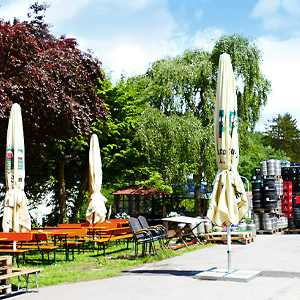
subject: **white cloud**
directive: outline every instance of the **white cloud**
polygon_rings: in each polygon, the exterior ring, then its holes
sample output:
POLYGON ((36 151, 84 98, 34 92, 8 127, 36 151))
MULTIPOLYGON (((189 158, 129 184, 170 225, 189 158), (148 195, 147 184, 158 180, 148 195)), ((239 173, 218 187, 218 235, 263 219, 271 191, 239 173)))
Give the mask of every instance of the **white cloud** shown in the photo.
POLYGON ((300 120, 300 106, 296 103, 299 103, 300 99, 298 87, 299 87, 299 66, 300 38, 296 38, 284 41, 280 41, 271 36, 259 38, 259 42, 264 53, 263 56, 264 61, 261 67, 262 71, 270 81, 272 86, 272 92, 269 97, 267 106, 263 110, 261 119, 256 127, 256 130, 264 130, 265 128, 264 124, 268 124, 268 121, 280 114, 290 113, 294 119, 300 120))
POLYGON ((148 0, 131 0, 127 1, 124 2, 127 2, 130 7, 134 10, 140 10, 145 8, 152 2, 154 1, 148 0))
POLYGON ((17 1, 11 0, 7 1, 5 2, 7 3, 1 3, 0 12, 0 16, 6 21, 10 20, 12 21, 15 17, 21 20, 23 20, 27 19, 27 13, 29 12, 28 8, 32 2, 31 0, 19 0, 17 1))
POLYGON ((294 30, 295 26, 299 25, 300 7, 300 0, 259 0, 252 11, 250 15, 254 18, 260 18, 263 20, 264 28, 268 30, 276 30, 282 28, 291 28, 294 30))
MULTIPOLYGON (((106 23, 107 17, 103 16, 103 22, 98 21, 94 23, 97 30, 90 34, 84 32, 76 36, 81 49, 85 50, 88 48, 92 49, 95 54, 103 63, 103 67, 106 72, 114 71, 111 75, 113 83, 119 79, 122 73, 128 76, 144 73, 151 62, 158 60, 167 55, 179 54, 178 45, 178 41, 179 37, 173 37, 174 30, 177 28, 177 24, 167 9, 166 1, 144 1, 144 8, 140 7, 138 12, 134 11, 127 18, 126 11, 118 8, 121 11, 115 11, 114 18, 118 18, 118 22, 116 27, 107 28, 106 23), (149 2, 150 4, 146 7, 149 2)), ((114 0, 112 3, 123 2, 119 0, 114 0)), ((132 5, 140 1, 131 1, 132 5)), ((69 31, 66 36, 71 36, 69 31)), ((101 2, 102 6, 106 0, 101 2)))
POLYGON ((203 50, 210 51, 212 50, 215 44, 215 41, 219 39, 224 33, 225 35, 225 31, 221 29, 208 27, 207 29, 197 31, 195 36, 193 38, 193 47, 199 48, 203 50))
MULTIPOLYGON (((79 14, 82 9, 91 3, 92 0, 84 0, 86 1, 78 0, 72 0, 72 3, 66 1, 58 0, 52 0, 51 3, 49 1, 50 6, 47 10, 45 14, 45 21, 51 24, 55 24, 56 30, 61 24, 66 22, 74 17, 79 14)), ((0 14, 4 20, 10 20, 12 21, 15 17, 21 20, 28 20, 27 14, 29 11, 29 6, 36 1, 30 0, 10 0, 5 3, 1 4, 0 10, 0 14)), ((44 2, 48 3, 47 1, 44 2)))
POLYGON ((67 1, 57 0, 51 0, 51 5, 49 9, 48 7, 46 14, 45 21, 51 23, 56 25, 54 26, 59 26, 60 23, 64 23, 72 18, 80 16, 80 12, 91 3, 94 1, 92 0, 72 0, 72 2, 71 3, 67 1))

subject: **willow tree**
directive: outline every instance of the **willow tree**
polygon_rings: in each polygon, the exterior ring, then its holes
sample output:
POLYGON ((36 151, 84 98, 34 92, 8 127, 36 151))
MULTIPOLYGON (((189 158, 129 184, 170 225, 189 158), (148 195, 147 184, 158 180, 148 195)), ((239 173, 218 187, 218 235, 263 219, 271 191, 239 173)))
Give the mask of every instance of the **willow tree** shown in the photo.
MULTIPOLYGON (((188 174, 197 174, 199 168, 206 170, 206 178, 211 181, 214 173, 212 161, 215 161, 215 152, 213 147, 211 147, 213 138, 213 131, 211 126, 203 126, 200 120, 196 118, 193 114, 187 113, 183 116, 174 114, 166 115, 156 108, 149 107, 141 114, 138 125, 136 135, 141 144, 143 149, 147 154, 152 168, 160 174, 165 184, 169 186, 174 194, 182 194, 183 191, 181 185, 186 182, 188 174)), ((197 213, 204 213, 206 207, 200 207, 200 195, 197 195, 195 205, 197 213)))
MULTIPOLYGON (((252 131, 259 118, 260 109, 266 104, 268 94, 270 90, 270 83, 263 75, 260 69, 261 61, 261 52, 254 40, 238 35, 223 36, 216 43, 211 53, 199 50, 187 50, 181 55, 174 57, 167 57, 153 63, 144 76, 140 76, 136 79, 146 81, 147 85, 143 93, 143 97, 149 101, 150 105, 160 110, 167 115, 177 114, 183 116, 187 113, 193 114, 200 122, 203 127, 212 131, 213 125, 214 108, 217 76, 218 62, 220 54, 226 52, 230 54, 236 78, 242 85, 237 87, 238 101, 239 129, 243 134, 240 135, 244 140, 248 130, 252 131)), ((196 182, 195 199, 196 203, 200 193, 201 183, 207 176, 208 166, 203 163, 209 160, 207 156, 211 154, 211 149, 214 147, 212 139, 203 139, 201 144, 198 168, 195 172, 196 182)))
POLYGON ((199 50, 186 50, 182 56, 168 57, 153 63, 151 67, 146 74, 146 79, 150 82, 147 90, 149 103, 154 107, 158 108, 166 114, 170 114, 175 112, 183 115, 187 112, 191 113, 195 116, 200 119, 203 125, 212 124, 214 101, 214 89, 215 85, 213 73, 213 67, 211 62, 209 53, 199 50))
MULTIPOLYGON (((211 59, 214 69, 218 69, 219 56, 225 52, 230 54, 234 73, 236 78, 237 86, 237 99, 239 122, 240 140, 245 143, 245 138, 248 130, 254 131, 253 130, 260 117, 261 108, 266 105, 268 95, 271 90, 271 86, 269 80, 261 73, 262 53, 260 49, 259 49, 255 40, 239 35, 225 35, 218 40, 215 45, 212 52, 211 59)), ((244 150, 243 144, 241 144, 242 150, 244 150)))

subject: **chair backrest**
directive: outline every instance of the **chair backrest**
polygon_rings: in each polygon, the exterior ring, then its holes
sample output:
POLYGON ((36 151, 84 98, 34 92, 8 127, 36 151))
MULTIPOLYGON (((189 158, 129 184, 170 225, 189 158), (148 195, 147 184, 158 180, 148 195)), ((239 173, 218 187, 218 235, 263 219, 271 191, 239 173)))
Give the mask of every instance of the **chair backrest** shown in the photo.
POLYGON ((140 233, 141 234, 137 234, 138 231, 143 229, 140 224, 137 218, 133 217, 130 217, 128 222, 132 232, 135 239, 139 239, 144 237, 144 234, 140 233))
POLYGON ((145 229, 149 227, 148 223, 145 217, 143 216, 139 216, 138 218, 138 222, 139 221, 142 228, 145 229))

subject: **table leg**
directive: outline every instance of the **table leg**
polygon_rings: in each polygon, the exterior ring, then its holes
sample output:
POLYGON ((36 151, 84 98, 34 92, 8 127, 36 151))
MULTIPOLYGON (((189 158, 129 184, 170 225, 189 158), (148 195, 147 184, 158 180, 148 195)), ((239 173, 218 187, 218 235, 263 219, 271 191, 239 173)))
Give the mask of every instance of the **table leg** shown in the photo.
POLYGON ((170 222, 170 224, 172 228, 175 231, 175 235, 169 238, 169 241, 175 237, 176 235, 180 240, 187 248, 188 246, 184 240, 182 238, 180 234, 184 229, 185 229, 186 225, 182 228, 179 230, 178 230, 174 227, 172 222, 170 222))

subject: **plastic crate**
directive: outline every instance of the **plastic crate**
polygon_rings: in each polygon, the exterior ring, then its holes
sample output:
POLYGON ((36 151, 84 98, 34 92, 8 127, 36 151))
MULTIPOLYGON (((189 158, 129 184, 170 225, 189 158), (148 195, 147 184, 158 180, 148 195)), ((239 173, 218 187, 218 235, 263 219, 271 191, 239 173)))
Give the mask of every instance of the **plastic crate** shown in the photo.
POLYGON ((293 203, 293 198, 292 197, 290 198, 283 198, 282 200, 282 204, 288 204, 292 205, 293 203))
POLYGON ((293 205, 291 204, 282 204, 282 212, 285 213, 292 213, 293 211, 293 205))
POLYGON ((293 214, 291 213, 285 213, 285 217, 289 219, 293 219, 293 214))

